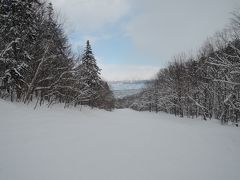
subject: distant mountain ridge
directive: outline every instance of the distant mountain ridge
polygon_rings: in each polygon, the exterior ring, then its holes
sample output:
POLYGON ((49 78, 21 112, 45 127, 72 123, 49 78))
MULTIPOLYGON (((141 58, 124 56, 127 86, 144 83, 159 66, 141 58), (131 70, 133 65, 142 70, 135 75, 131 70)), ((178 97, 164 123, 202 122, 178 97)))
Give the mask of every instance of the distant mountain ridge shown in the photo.
POLYGON ((122 97, 133 95, 139 93, 141 90, 149 80, 141 80, 133 81, 135 80, 131 80, 127 81, 112 81, 108 82, 112 91, 113 91, 115 97, 118 98, 124 98, 122 97))

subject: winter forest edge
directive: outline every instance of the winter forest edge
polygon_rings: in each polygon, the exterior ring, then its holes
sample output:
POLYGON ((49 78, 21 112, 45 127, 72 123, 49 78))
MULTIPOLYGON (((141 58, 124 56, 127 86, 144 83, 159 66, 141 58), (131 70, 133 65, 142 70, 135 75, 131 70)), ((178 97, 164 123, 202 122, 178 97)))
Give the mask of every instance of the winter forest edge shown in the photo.
POLYGON ((0 38, 1 42, 0 66, 1 86, 1 97, 13 101, 21 101, 25 103, 37 98, 37 104, 41 105, 42 103, 46 102, 50 105, 56 103, 65 103, 65 106, 90 105, 88 106, 107 109, 111 110, 114 106, 112 93, 109 88, 107 83, 100 78, 100 70, 97 65, 88 40, 84 53, 79 57, 75 57, 72 52, 66 36, 63 31, 63 27, 58 21, 54 14, 52 3, 43 2, 38 0, 34 1, 9 1, 1 0, 0 8, 1 18, 1 34, 0 38))
POLYGON ((138 94, 115 100, 113 93, 107 83, 100 76, 101 71, 98 66, 89 41, 87 41, 83 54, 76 56, 72 51, 66 35, 54 12, 53 5, 50 3, 37 0, 28 0, 24 1, 12 0, 1 0, 0 9, 0 97, 13 102, 16 101, 26 103, 35 100, 37 106, 44 104, 52 105, 58 103, 63 103, 66 107, 84 105, 109 110, 116 108, 131 108, 138 111, 146 111, 157 112, 161 111, 183 117, 195 118, 200 117, 205 120, 214 118, 219 119, 222 124, 232 123, 238 124, 240 120, 240 14, 239 9, 233 12, 230 24, 222 31, 218 33, 207 41, 195 56, 190 56, 183 54, 175 56, 169 66, 163 69, 160 69, 155 79, 147 83, 145 88, 138 94))

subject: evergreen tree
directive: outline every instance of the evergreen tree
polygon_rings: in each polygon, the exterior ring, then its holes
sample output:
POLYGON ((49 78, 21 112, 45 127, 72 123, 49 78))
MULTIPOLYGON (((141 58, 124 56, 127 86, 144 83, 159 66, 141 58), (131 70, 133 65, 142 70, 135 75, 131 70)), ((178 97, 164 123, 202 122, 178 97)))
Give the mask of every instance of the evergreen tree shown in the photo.
POLYGON ((36 14, 37 10, 41 4, 38 0, 28 0, 24 1, 14 0, 0 0, 0 25, 1 29, 0 34, 0 39, 1 43, 0 48, 0 61, 2 82, 2 89, 5 89, 11 96, 12 101, 13 99, 13 95, 16 93, 19 99, 22 91, 26 88, 26 86, 24 75, 28 65, 31 60, 31 54, 29 46, 35 41, 36 29, 36 14))
POLYGON ((80 73, 84 84, 89 88, 91 92, 91 96, 89 101, 89 105, 93 106, 94 103, 92 102, 95 100, 99 97, 99 92, 103 86, 102 81, 100 77, 100 69, 97 65, 96 60, 92 51, 92 49, 89 41, 88 42, 87 40, 86 47, 82 56, 80 68, 80 73))

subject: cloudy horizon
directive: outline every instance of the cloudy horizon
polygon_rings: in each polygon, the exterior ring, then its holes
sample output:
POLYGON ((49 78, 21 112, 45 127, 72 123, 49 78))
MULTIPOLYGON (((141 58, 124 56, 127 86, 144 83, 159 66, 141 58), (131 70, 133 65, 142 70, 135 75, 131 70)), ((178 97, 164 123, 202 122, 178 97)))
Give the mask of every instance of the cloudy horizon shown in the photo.
POLYGON ((52 0, 55 10, 63 16, 65 21, 65 29, 74 50, 84 47, 86 40, 90 40, 92 45, 93 51, 102 70, 102 75, 104 79, 109 81, 118 80, 136 80, 153 78, 158 70, 167 66, 173 56, 182 52, 194 52, 201 47, 205 40, 216 32, 221 30, 228 24, 231 17, 231 13, 236 7, 240 7, 240 3, 236 0, 204 0, 200 1, 194 0, 183 0, 181 1, 173 0, 86 0, 52 0))

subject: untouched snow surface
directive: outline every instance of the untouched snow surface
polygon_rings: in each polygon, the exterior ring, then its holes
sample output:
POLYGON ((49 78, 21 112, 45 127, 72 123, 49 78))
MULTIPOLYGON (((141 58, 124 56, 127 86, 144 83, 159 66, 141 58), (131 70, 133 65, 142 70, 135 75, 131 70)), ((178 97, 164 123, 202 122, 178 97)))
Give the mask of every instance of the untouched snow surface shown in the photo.
POLYGON ((206 121, 187 119, 181 119, 167 114, 141 113, 126 109, 112 112, 108 112, 100 110, 93 110, 85 108, 81 111, 77 109, 64 109, 58 106, 50 108, 42 107, 34 111, 32 107, 0 101, 0 179, 3 180, 240 180, 240 128, 229 126, 223 126, 214 121, 206 121))

